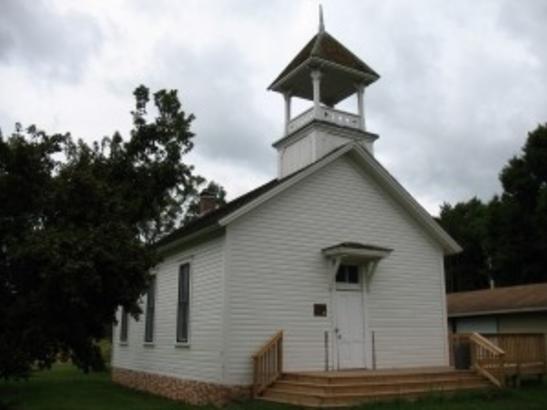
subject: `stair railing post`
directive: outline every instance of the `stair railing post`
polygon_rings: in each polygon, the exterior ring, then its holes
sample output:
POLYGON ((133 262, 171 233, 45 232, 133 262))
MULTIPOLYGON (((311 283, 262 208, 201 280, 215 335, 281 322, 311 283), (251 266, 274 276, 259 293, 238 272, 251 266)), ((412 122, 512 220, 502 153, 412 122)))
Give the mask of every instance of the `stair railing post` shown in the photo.
POLYGON ((252 396, 255 397, 258 395, 258 376, 259 378, 258 369, 258 357, 254 355, 253 360, 253 379, 252 396))
POLYGON ((505 363, 505 354, 501 354, 499 358, 500 372, 500 376, 499 374, 501 386, 502 388, 505 387, 506 383, 505 363))
POLYGON ((284 370, 283 367, 283 360, 284 351, 283 353, 284 346, 283 334, 280 340, 279 339, 278 350, 278 359, 277 357, 278 363, 278 371, 280 375, 282 374, 284 370))

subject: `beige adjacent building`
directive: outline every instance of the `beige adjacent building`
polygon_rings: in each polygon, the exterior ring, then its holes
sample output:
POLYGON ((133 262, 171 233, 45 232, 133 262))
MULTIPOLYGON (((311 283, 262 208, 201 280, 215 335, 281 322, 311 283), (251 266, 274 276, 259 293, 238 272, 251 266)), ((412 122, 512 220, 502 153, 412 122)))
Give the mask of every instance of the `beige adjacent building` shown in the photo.
POLYGON ((450 329, 455 333, 468 333, 472 332, 487 333, 547 333, 547 283, 534 284, 455 293, 447 295, 447 310, 450 329))

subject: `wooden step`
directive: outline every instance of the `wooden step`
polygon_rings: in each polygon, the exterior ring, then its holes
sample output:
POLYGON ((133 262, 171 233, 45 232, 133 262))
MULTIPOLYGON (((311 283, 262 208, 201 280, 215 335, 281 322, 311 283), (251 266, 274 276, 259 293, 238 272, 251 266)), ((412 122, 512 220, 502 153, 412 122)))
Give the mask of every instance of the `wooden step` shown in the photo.
POLYGON ((328 372, 324 374, 294 373, 287 373, 282 375, 282 380, 324 384, 333 384, 370 383, 385 382, 394 383, 412 381, 418 380, 422 381, 433 382, 438 379, 449 378, 467 379, 477 377, 476 373, 468 371, 441 371, 443 372, 387 374, 381 373, 377 374, 373 372, 360 374, 350 373, 337 373, 336 376, 330 376, 328 372))
POLYGON ((436 370, 419 372, 415 371, 376 371, 372 370, 354 371, 341 371, 319 372, 297 372, 283 373, 283 377, 291 378, 295 379, 300 378, 307 378, 317 380, 326 380, 324 379, 335 380, 339 379, 344 380, 355 378, 362 379, 404 378, 421 377, 434 377, 450 375, 457 375, 464 376, 475 375, 476 373, 471 370, 455 370, 448 369, 444 370, 436 370))
POLYGON ((482 381, 472 384, 467 384, 463 386, 445 386, 441 389, 433 390, 420 387, 407 387, 402 389, 392 388, 391 390, 379 391, 363 391, 339 393, 310 393, 294 391, 279 387, 273 386, 265 391, 261 399, 277 402, 310 407, 345 407, 373 401, 389 400, 399 398, 411 399, 426 396, 433 393, 441 392, 444 394, 461 390, 487 389, 490 385, 482 381))
POLYGON ((453 370, 447 369, 445 370, 439 370, 423 372, 409 371, 395 371, 391 372, 387 371, 370 371, 366 370, 360 371, 348 371, 316 372, 297 372, 283 373, 283 377, 295 379, 302 379, 304 378, 316 380, 323 380, 327 379, 332 380, 344 380, 356 378, 359 379, 382 379, 401 378, 401 379, 417 377, 434 377, 450 375, 460 375, 462 376, 475 375, 476 373, 470 370, 453 370))
POLYGON ((277 402, 310 407, 345 407, 373 401, 390 400, 398 398, 412 399, 433 394, 451 394, 458 391, 465 390, 485 389, 493 387, 487 380, 470 371, 442 370, 422 371, 380 371, 376 372, 356 371, 326 373, 316 372, 286 373, 263 393, 262 399, 277 402))
POLYGON ((324 394, 363 392, 375 391, 379 392, 386 391, 390 391, 394 389, 401 390, 412 388, 422 388, 427 391, 438 390, 444 390, 454 388, 464 388, 468 386, 472 387, 482 383, 485 387, 490 386, 488 382, 479 377, 457 378, 443 377, 445 378, 439 378, 434 381, 416 380, 411 380, 399 382, 385 381, 371 381, 347 383, 338 383, 334 384, 324 383, 315 383, 287 380, 279 380, 271 387, 298 392, 324 394))

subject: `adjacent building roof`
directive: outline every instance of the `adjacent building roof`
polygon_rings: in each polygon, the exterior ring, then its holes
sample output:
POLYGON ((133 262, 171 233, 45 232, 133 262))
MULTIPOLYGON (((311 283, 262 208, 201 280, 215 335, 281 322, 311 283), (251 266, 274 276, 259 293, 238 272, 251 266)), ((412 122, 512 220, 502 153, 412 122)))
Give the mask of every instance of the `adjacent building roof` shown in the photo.
POLYGON ((449 317, 480 316, 478 315, 512 313, 521 312, 547 310, 547 283, 539 283, 535 284, 506 287, 465 292, 452 293, 447 295, 447 309, 449 317))
POLYGON ((428 232, 437 240, 447 254, 460 252, 461 248, 413 198, 366 149, 357 143, 352 142, 337 148, 315 162, 284 178, 273 180, 215 210, 208 213, 160 240, 156 245, 161 248, 174 246, 195 236, 225 226, 271 198, 345 154, 351 154, 355 160, 359 161, 362 165, 417 221, 428 232))

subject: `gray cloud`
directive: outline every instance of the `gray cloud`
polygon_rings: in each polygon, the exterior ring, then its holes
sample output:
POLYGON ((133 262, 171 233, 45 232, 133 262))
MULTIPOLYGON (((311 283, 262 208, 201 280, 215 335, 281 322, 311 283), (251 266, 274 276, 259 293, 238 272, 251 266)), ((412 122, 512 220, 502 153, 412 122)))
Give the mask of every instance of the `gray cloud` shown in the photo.
POLYGON ((98 50, 102 39, 100 30, 93 20, 88 16, 74 12, 62 14, 41 0, 32 1, 10 0, 3 0, 1 5, 0 18, 0 63, 7 64, 22 64, 34 77, 42 76, 74 82, 78 80, 91 54, 98 50))
POLYGON ((178 47, 162 41, 161 46, 156 51, 156 56, 152 59, 157 68, 150 83, 158 87, 179 88, 184 106, 189 111, 195 113, 197 117, 194 126, 196 137, 196 151, 213 160, 225 160, 237 162, 259 172, 273 174, 275 170, 275 161, 274 152, 270 145, 277 137, 271 130, 278 128, 271 124, 260 107, 256 105, 252 97, 255 93, 248 74, 252 71, 252 67, 243 54, 235 47, 227 43, 219 44, 211 48, 197 52, 178 47))
MULTIPOLYGON (((389 3, 388 21, 380 19, 383 24, 397 29, 386 32, 374 27, 382 35, 377 40, 384 50, 371 49, 373 57, 378 60, 383 79, 370 90, 368 112, 382 138, 378 144, 378 152, 389 164, 392 171, 412 192, 435 202, 464 200, 476 195, 486 199, 500 189, 497 179, 498 173, 509 158, 518 152, 526 137, 526 132, 547 119, 547 102, 544 92, 546 79, 545 64, 547 57, 542 38, 547 38, 547 27, 535 22, 544 21, 545 7, 537 7, 543 12, 531 11, 534 5, 512 19, 515 3, 483 2, 481 7, 473 11, 471 2, 459 2, 445 8, 433 7, 424 12, 422 3, 412 3, 411 9, 389 3), (531 34, 521 31, 520 26, 530 28, 531 34)), ((527 8, 528 3, 518 3, 519 9, 527 8)))
MULTIPOLYGON (((179 88, 185 110, 195 113, 196 152, 210 168, 197 170, 205 175, 232 167, 231 177, 244 173, 241 179, 275 174, 275 152, 269 145, 281 135, 283 117, 281 98, 265 91, 266 86, 313 34, 317 25, 316 4, 281 0, 266 3, 244 0, 221 3, 208 1, 168 2, 128 2, 89 12, 93 6, 83 4, 79 10, 62 14, 42 2, 4 0, 0 23, 0 68, 22 65, 35 77, 47 77, 53 90, 61 89, 61 81, 72 80, 74 89, 69 98, 86 98, 97 100, 78 107, 72 102, 58 102, 52 114, 63 128, 67 118, 83 117, 69 126, 75 134, 102 136, 105 123, 123 130, 129 119, 119 115, 130 111, 130 92, 141 82, 153 88, 179 88), (86 113, 100 104, 102 116, 100 121, 85 121, 86 113), (88 59, 105 42, 104 51, 96 54, 99 69, 88 70, 88 59), (83 86, 82 73, 89 76, 83 86)), ((518 2, 503 0, 440 2, 432 0, 400 1, 378 1, 324 0, 327 30, 378 71, 383 78, 367 90, 366 107, 369 129, 380 134, 376 154, 403 184, 434 212, 439 202, 465 200, 475 195, 486 199, 500 189, 497 176, 505 162, 520 150, 528 131, 547 119, 547 48, 543 45, 547 36, 547 3, 541 0, 518 2)), ((35 93, 32 85, 28 85, 29 96, 19 95, 8 103, 0 100, 0 118, 20 118, 11 105, 26 105, 33 97, 32 113, 49 114, 50 95, 35 93)), ((253 185, 227 179, 221 181, 234 196, 253 185)), ((354 110, 354 101, 341 105, 354 110)), ((24 86, 33 82, 19 79, 24 86)))

